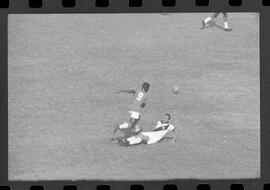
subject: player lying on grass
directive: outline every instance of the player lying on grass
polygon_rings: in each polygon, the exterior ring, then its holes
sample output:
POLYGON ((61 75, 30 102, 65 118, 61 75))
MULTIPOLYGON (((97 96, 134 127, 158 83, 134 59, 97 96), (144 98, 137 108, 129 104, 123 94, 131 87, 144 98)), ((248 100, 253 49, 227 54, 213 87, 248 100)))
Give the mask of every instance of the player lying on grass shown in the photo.
POLYGON ((156 143, 160 141, 164 138, 167 133, 171 131, 174 132, 174 136, 172 142, 175 142, 176 136, 175 127, 169 122, 171 118, 170 114, 165 114, 163 117, 163 119, 157 122, 157 124, 152 132, 141 132, 134 136, 126 138, 125 137, 121 137, 117 138, 118 144, 121 146, 126 146, 137 145, 142 143, 147 144, 152 144, 156 143))
MULTIPOLYGON (((215 19, 216 18, 217 18, 220 13, 221 12, 215 12, 214 14, 208 17, 202 21, 202 29, 206 28, 206 26, 210 21, 214 21, 215 19)), ((230 31, 233 29, 229 28, 228 23, 228 16, 227 12, 222 12, 223 16, 224 28, 225 31, 230 31)))
POLYGON ((150 84, 146 82, 144 82, 141 89, 140 90, 136 92, 135 90, 121 90, 117 92, 116 93, 116 94, 123 93, 130 93, 134 95, 136 97, 135 98, 131 106, 131 111, 129 111, 130 115, 130 120, 128 124, 127 122, 120 125, 117 125, 114 131, 114 135, 119 129, 124 133, 124 137, 129 137, 135 135, 141 131, 141 130, 138 124, 139 121, 141 116, 141 112, 142 110, 145 106, 146 104, 147 94, 148 90, 149 92, 150 84))

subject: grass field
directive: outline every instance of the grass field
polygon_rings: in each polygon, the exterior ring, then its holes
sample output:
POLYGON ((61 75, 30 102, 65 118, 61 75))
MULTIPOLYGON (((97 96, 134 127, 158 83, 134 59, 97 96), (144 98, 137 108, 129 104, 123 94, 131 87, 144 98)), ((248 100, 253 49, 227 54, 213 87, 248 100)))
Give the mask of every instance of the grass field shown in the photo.
MULTIPOLYGON (((28 15, 9 15, 8 89, 9 99, 9 180, 50 180, 81 179, 140 180, 186 178, 213 179, 230 178, 260 178, 260 124, 259 53, 259 13, 229 13, 229 23, 234 31, 226 32, 217 27, 211 27, 204 30, 200 29, 201 20, 211 13, 198 14, 112 14, 100 15, 96 14, 28 15), (140 88, 143 81, 148 81, 151 86, 149 93, 149 102, 142 116, 140 125, 146 132, 151 129, 164 113, 168 112, 172 114, 172 121, 177 120, 178 139, 174 145, 167 140, 153 145, 141 145, 125 148, 110 141, 112 134, 112 125, 126 121, 129 117, 127 112, 133 99, 131 95, 115 95, 116 91, 121 89, 140 88), (180 94, 174 96, 170 90, 174 84, 180 86, 180 94)), ((216 23, 222 26, 221 16, 216 23)))

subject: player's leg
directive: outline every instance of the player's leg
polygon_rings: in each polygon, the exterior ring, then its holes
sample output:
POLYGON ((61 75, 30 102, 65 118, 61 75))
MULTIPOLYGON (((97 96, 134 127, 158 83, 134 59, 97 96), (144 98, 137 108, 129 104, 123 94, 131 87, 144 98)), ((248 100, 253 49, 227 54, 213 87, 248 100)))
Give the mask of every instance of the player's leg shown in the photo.
POLYGON ((134 118, 131 117, 130 120, 130 128, 134 128, 137 123, 138 123, 138 119, 134 118))
POLYGON ((143 140, 137 135, 138 136, 133 136, 125 139, 125 142, 126 146, 134 145, 142 143, 143 140))
POLYGON ((134 128, 129 127, 127 128, 123 128, 119 130, 122 132, 123 132, 125 138, 129 138, 130 137, 135 136, 141 132, 142 130, 139 128, 138 123, 137 125, 136 123, 134 128))
POLYGON ((228 16, 227 12, 223 12, 222 14, 223 14, 224 28, 225 31, 231 31, 231 30, 228 25, 228 16))
MULTIPOLYGON (((124 135, 124 137, 129 138, 127 137, 131 137, 137 135, 137 134, 134 127, 130 127, 128 128, 124 130, 123 129, 124 135)), ((131 126, 133 125, 131 124, 130 124, 131 126)), ((135 125, 136 127, 136 124, 135 125)))
POLYGON ((121 137, 117 138, 118 143, 120 146, 124 146, 128 147, 126 146, 136 145, 142 143, 142 139, 138 136, 131 136, 133 137, 124 138, 126 137, 121 137))
POLYGON ((140 119, 140 113, 138 112, 131 111, 130 120, 130 128, 135 131, 139 131, 140 130, 138 124, 138 123, 140 119))
POLYGON ((115 134, 119 129, 119 125, 115 125, 114 127, 113 134, 115 134))
POLYGON ((117 140, 119 145, 122 146, 127 146, 124 139, 126 139, 122 137, 118 137, 117 140))
POLYGON ((147 144, 147 143, 149 139, 149 137, 145 135, 144 136, 141 132, 138 136, 141 138, 142 142, 142 143, 147 144))
POLYGON ((141 131, 142 133, 142 130, 137 123, 134 128, 134 133, 135 131, 136 135, 140 133, 141 131))
POLYGON ((118 142, 119 145, 122 146, 126 146, 137 145, 141 143, 143 143, 147 144, 147 143, 149 139, 146 135, 142 135, 141 133, 135 136, 133 136, 126 138, 117 138, 118 142))
POLYGON ((213 20, 217 17, 219 17, 217 16, 221 13, 220 12, 216 12, 212 14, 214 15, 211 16, 212 21, 213 20))
POLYGON ((224 28, 229 28, 228 25, 228 14, 225 12, 223 12, 223 18, 224 24, 224 28))
POLYGON ((121 133, 122 131, 124 135, 124 138, 128 138, 135 135, 133 134, 135 133, 133 133, 131 128, 123 128, 125 129, 121 129, 121 133))
POLYGON ((118 130, 124 129, 129 127, 129 125, 126 121, 125 123, 123 123, 119 125, 117 124, 114 128, 114 132, 113 130, 114 135, 118 130))
POLYGON ((205 28, 205 27, 210 21, 215 19, 219 14, 219 12, 216 12, 214 13, 210 16, 206 18, 202 21, 202 29, 205 28))
POLYGON ((119 130, 124 133, 124 137, 126 138, 137 135, 141 130, 140 129, 137 123, 138 123, 138 122, 140 118, 140 113, 136 112, 130 111, 131 115, 130 114, 130 119, 129 123, 127 122, 124 123, 116 126, 114 130, 114 134, 119 130))
POLYGON ((125 138, 126 138, 137 135, 141 130, 140 130, 136 120, 131 120, 131 123, 127 123, 127 122, 117 126, 114 131, 114 134, 119 130, 123 133, 125 138), (135 125, 135 127, 132 127, 132 125, 135 125))

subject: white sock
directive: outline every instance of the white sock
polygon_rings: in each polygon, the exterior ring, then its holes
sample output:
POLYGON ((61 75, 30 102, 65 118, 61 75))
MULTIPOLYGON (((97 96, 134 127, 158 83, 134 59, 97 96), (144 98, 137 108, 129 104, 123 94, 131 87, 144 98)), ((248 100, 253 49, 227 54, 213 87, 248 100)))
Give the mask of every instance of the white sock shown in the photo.
POLYGON ((139 137, 130 137, 126 139, 128 140, 126 141, 128 141, 130 145, 138 144, 142 142, 142 139, 139 137))
POLYGON ((128 123, 126 122, 120 125, 119 126, 120 129, 127 128, 128 128, 128 123))
POLYGON ((224 26, 227 30, 229 27, 228 26, 228 22, 226 21, 224 22, 224 26))
POLYGON ((213 19, 209 16, 210 17, 208 17, 203 21, 206 23, 210 21, 211 20, 213 19))

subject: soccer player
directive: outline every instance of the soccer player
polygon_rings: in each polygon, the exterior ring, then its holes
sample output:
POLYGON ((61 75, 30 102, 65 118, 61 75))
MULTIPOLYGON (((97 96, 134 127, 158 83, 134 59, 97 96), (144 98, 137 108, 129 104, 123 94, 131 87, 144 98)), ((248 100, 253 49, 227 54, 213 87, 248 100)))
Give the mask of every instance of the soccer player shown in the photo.
MULTIPOLYGON (((211 21, 215 20, 216 16, 217 18, 218 16, 221 12, 215 12, 214 14, 208 17, 202 21, 202 29, 204 29, 209 22, 209 21, 213 20, 211 21)), ((228 13, 226 12, 222 12, 223 16, 224 26, 224 30, 226 31, 230 31, 233 29, 229 28, 228 23, 228 13)))
MULTIPOLYGON (((119 146, 129 146, 143 143, 146 144, 153 144, 158 142, 162 140, 167 133, 171 131, 175 132, 175 128, 169 121, 171 118, 170 114, 165 114, 163 117, 163 119, 157 122, 157 124, 152 132, 142 132, 134 136, 127 138, 117 138, 119 146)), ((174 133, 174 136, 173 141, 174 141, 176 137, 176 133, 174 133)))
POLYGON ((150 84, 146 82, 144 82, 141 89, 140 90, 136 92, 136 91, 132 89, 130 90, 121 90, 115 93, 118 93, 116 94, 123 93, 129 93, 133 94, 135 98, 131 106, 131 111, 129 111, 130 115, 130 119, 129 123, 127 122, 115 127, 114 134, 120 129, 123 132, 125 137, 129 137, 135 135, 141 131, 141 130, 138 124, 139 121, 141 116, 141 112, 144 107, 145 107, 147 98, 147 92, 148 92, 150 88, 150 84))

